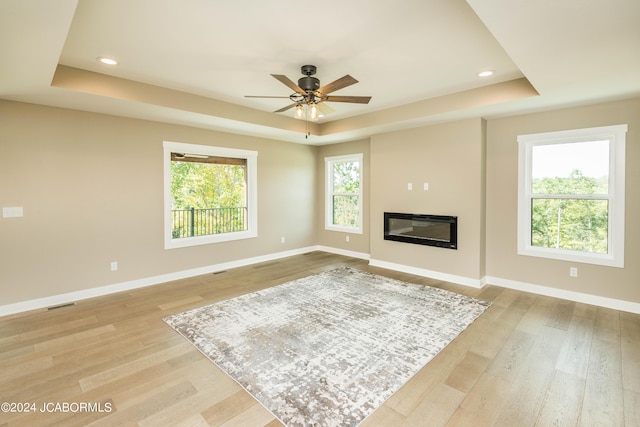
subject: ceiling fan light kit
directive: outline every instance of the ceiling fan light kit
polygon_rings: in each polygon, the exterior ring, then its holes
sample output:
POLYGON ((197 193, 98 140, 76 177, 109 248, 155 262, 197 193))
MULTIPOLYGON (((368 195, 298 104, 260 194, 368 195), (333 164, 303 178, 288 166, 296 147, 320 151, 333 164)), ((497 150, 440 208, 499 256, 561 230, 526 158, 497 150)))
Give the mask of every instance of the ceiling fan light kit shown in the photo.
MULTIPOLYGON (((286 76, 282 75, 270 74, 295 92, 288 97, 293 103, 275 111, 277 113, 283 112, 295 107, 294 117, 315 120, 321 115, 320 111, 323 110, 323 114, 334 111, 323 103, 327 102, 337 102, 366 104, 370 101, 371 97, 359 96, 327 96, 331 93, 359 82, 348 74, 324 86, 320 86, 320 80, 315 77, 311 77, 317 73, 317 67, 313 65, 303 65, 300 72, 305 76, 298 80, 297 85, 286 76)), ((249 98, 288 98, 281 96, 245 96, 249 98)))

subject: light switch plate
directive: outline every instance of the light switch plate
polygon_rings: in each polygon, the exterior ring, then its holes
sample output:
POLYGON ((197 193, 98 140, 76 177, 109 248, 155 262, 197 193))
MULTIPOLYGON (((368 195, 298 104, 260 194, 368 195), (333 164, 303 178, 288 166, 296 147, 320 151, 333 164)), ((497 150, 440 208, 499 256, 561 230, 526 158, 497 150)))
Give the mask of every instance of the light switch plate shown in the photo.
POLYGON ((3 207, 3 218, 10 218, 23 217, 23 207, 3 207))

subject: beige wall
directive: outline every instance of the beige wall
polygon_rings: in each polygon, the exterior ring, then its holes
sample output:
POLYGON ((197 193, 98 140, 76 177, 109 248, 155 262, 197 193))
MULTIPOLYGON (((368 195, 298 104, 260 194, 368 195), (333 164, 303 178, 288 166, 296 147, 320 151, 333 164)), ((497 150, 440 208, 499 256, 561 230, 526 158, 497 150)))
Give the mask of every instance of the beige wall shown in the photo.
POLYGON ((316 205, 316 147, 288 143, 172 125, 55 108, 0 101, 0 207, 23 206, 24 218, 0 218, 0 306, 13 303, 202 267, 314 245, 316 205), (165 250, 163 240, 163 140, 238 148, 258 151, 259 238, 179 249, 165 250), (111 260, 119 263, 119 271, 110 272, 111 260), (285 245, 280 242, 281 236, 286 238, 285 245))
POLYGON ((318 147, 318 154, 316 168, 318 178, 316 190, 317 191, 318 219, 316 226, 318 244, 329 247, 364 254, 369 254, 370 234, 369 202, 370 198, 370 160, 369 139, 352 142, 322 146, 318 147), (326 230, 324 226, 325 200, 325 157, 345 155, 363 153, 363 167, 362 171, 363 187, 363 221, 362 234, 348 233, 326 230), (346 236, 349 236, 349 242, 346 241, 346 236))
POLYGON ((0 306, 45 297, 317 245, 371 255, 372 259, 478 280, 485 276, 640 303, 640 225, 635 220, 640 214, 640 99, 491 120, 473 119, 372 136, 370 140, 316 147, 165 124, 26 104, 0 101, 0 207, 24 206, 25 218, 0 218, 0 306), (626 250, 625 269, 571 263, 516 255, 517 185, 517 134, 628 123, 627 141, 626 250), (258 150, 259 238, 164 251, 163 237, 162 140, 258 150), (324 230, 324 156, 364 153, 364 234, 349 234, 350 242, 345 242, 345 234, 324 230), (452 250, 384 241, 382 218, 384 210, 459 216, 459 250, 452 250), (569 266, 578 266, 579 278, 569 278, 569 266), (119 261, 119 271, 110 272, 110 261, 119 261), (423 182, 429 182, 429 191, 422 191, 423 182), (406 190, 408 182, 413 183, 413 191, 406 190))
POLYGON ((372 259, 479 280, 484 276, 484 168, 485 159, 484 122, 481 118, 462 121, 378 135, 371 137, 371 237, 370 254, 372 259), (383 215, 384 211, 423 214, 452 215, 458 217, 458 249, 454 250, 383 240, 383 215), (412 183, 414 190, 408 191, 407 183, 412 183), (423 190, 423 183, 429 183, 428 191, 423 190))
POLYGON ((640 132, 640 98, 627 101, 617 102, 531 114, 489 121, 487 131, 487 263, 486 271, 488 276, 629 301, 640 302, 640 224, 637 220, 640 216, 640 132), (596 266, 517 255, 517 209, 518 153, 517 135, 534 133, 611 125, 628 124, 626 151, 626 215, 625 268, 619 268, 596 266), (578 266, 578 278, 569 277, 569 266, 578 266))

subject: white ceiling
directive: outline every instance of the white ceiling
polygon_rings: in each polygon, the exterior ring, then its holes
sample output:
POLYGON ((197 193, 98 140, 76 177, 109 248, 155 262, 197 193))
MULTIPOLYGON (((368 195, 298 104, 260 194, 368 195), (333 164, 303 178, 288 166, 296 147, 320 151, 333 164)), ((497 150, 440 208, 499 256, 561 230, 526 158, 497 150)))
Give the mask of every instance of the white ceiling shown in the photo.
POLYGON ((322 144, 365 137, 371 134, 425 124, 471 117, 495 117, 566 106, 640 96, 640 0, 400 0, 393 2, 362 0, 329 0, 313 3, 290 0, 55 0, 1 0, 0 5, 0 98, 175 123, 303 143, 322 144), (373 96, 369 105, 330 103, 335 112, 310 125, 311 137, 304 139, 305 123, 292 117, 292 111, 272 113, 291 102, 286 99, 249 99, 245 95, 289 96, 292 91, 269 75, 282 73, 296 82, 305 63, 318 66, 317 76, 324 85, 348 73, 360 82, 332 94, 373 96), (118 59, 118 66, 104 66, 95 60, 101 55, 118 59), (477 77, 478 71, 493 69, 496 75, 484 79, 477 77))

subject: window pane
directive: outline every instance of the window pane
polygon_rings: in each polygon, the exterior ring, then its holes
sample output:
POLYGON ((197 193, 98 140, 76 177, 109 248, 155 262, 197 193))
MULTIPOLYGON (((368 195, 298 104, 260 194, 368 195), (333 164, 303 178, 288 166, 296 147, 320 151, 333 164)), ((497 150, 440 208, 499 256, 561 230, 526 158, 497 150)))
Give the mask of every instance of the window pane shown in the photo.
POLYGON ((532 150, 532 194, 608 194, 609 166, 609 141, 599 141, 541 145, 533 145, 532 150))
POLYGON ((536 247, 553 248, 575 251, 600 253, 604 254, 608 253, 608 200, 560 199, 541 199, 537 198, 532 200, 531 231, 531 245, 536 247))
POLYGON ((180 238, 243 231, 248 230, 247 205, 246 169, 244 165, 172 161, 171 166, 172 226, 172 238, 180 238))
POLYGON ((359 162, 335 162, 333 168, 333 193, 359 193, 360 177, 360 166, 359 162))
POLYGON ((333 195, 333 224, 335 225, 353 227, 358 227, 359 211, 359 196, 339 196, 333 195))

